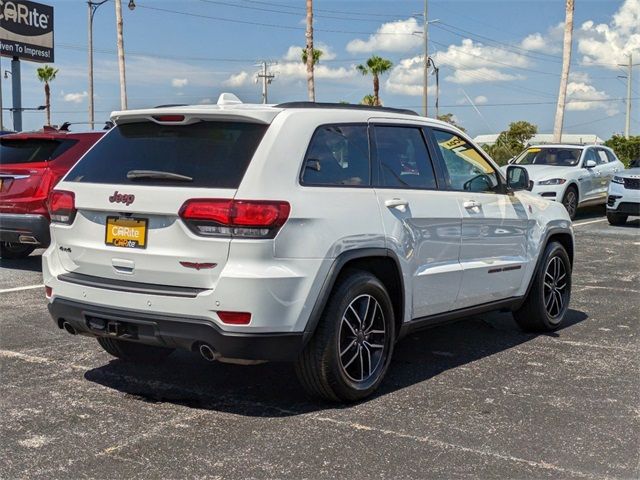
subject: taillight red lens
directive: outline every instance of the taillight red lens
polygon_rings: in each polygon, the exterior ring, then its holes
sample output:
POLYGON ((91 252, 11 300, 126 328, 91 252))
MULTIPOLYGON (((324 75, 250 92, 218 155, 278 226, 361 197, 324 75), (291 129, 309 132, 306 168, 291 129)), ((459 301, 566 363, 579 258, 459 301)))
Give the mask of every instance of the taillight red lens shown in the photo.
POLYGON ((245 312, 230 312, 218 311, 217 314, 221 321, 226 324, 239 325, 246 325, 250 323, 251 317, 251 313, 245 312))
POLYGON ((73 192, 57 190, 53 190, 49 195, 47 204, 52 222, 67 224, 72 224, 76 214, 75 201, 75 196, 73 192))
POLYGON ((48 286, 45 286, 45 292, 46 298, 51 298, 53 293, 53 291, 52 287, 48 286))
POLYGON ((273 238, 279 229, 286 221, 290 212, 290 204, 283 201, 262 201, 218 199, 195 199, 186 201, 180 210, 180 216, 195 233, 203 235, 222 236, 231 236, 255 238, 273 238))

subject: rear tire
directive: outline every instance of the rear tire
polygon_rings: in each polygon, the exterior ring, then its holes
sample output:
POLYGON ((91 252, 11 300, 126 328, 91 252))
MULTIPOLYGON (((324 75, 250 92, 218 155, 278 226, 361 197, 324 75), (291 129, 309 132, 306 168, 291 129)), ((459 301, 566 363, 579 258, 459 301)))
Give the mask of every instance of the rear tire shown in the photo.
POLYGON ((545 248, 542 259, 538 268, 534 275, 529 293, 523 305, 513 313, 514 319, 523 330, 531 332, 549 332, 558 329, 561 325, 568 310, 571 292, 571 262, 565 249, 560 243, 552 241, 545 248))
POLYGON ((628 216, 629 215, 619 213, 611 212, 607 212, 606 216, 610 225, 614 226, 618 226, 623 225, 627 222, 628 216))
POLYGON ((384 286, 378 278, 368 272, 355 270, 345 274, 334 287, 315 332, 296 362, 295 369, 300 382, 309 395, 326 400, 351 402, 363 399, 376 390, 388 370, 395 340, 395 321, 392 303, 384 286))
POLYGON ((575 186, 569 186, 566 191, 562 200, 562 203, 567 211, 569 215, 571 220, 574 220, 577 212, 578 206, 578 192, 575 186))
POLYGON ((0 242, 0 258, 7 259, 19 259, 28 257, 36 248, 36 246, 25 244, 5 242, 0 242))
POLYGON ((152 363, 161 362, 173 352, 173 349, 169 348, 148 345, 106 337, 98 337, 97 340, 104 350, 113 356, 124 361, 143 363, 152 363))

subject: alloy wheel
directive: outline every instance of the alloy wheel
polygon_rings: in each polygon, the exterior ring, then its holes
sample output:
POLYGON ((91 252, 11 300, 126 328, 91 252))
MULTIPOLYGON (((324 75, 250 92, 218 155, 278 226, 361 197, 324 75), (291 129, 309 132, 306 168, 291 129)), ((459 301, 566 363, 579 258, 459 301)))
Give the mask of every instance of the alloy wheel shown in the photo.
POLYGON ((544 299, 546 312, 552 320, 558 319, 563 315, 568 295, 567 270, 563 261, 559 256, 553 256, 547 265, 544 277, 544 299))
POLYGON ((575 216, 577 207, 577 197, 575 192, 571 188, 567 193, 563 203, 570 217, 572 218, 575 216))
POLYGON ((365 294, 357 297, 349 304, 342 316, 338 337, 339 357, 341 369, 350 380, 359 384, 365 383, 377 375, 379 368, 384 365, 383 361, 387 354, 388 346, 384 312, 378 302, 372 295, 365 294))

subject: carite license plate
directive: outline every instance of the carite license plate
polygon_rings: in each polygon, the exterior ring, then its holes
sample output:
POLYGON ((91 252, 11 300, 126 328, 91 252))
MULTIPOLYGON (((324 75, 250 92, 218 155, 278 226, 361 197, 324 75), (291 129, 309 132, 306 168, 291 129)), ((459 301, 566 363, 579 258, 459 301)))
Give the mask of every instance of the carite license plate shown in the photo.
POLYGON ((110 245, 118 247, 129 248, 146 248, 147 242, 148 219, 121 217, 107 217, 106 222, 106 230, 105 241, 106 245, 110 245))

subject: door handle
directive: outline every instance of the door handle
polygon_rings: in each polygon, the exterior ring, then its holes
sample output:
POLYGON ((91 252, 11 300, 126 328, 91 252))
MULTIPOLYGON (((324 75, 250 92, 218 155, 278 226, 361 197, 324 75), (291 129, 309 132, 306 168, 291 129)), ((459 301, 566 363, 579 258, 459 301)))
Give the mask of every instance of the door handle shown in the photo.
POLYGON ((482 205, 478 202, 474 200, 468 200, 463 203, 463 207, 466 209, 479 209, 481 206, 482 205))
POLYGON ((407 206, 408 206, 408 201, 403 199, 398 198, 394 198, 385 201, 385 206, 389 208, 396 208, 402 211, 405 211, 407 206))

